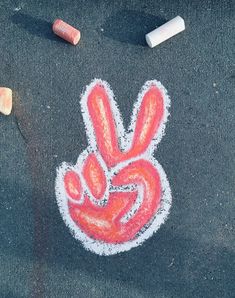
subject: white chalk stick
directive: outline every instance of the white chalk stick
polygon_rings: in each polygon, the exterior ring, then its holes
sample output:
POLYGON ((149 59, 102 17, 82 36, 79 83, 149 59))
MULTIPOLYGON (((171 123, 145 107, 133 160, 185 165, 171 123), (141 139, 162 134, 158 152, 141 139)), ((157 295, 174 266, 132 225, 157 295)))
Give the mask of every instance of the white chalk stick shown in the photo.
POLYGON ((147 44, 152 48, 168 39, 181 32, 185 30, 185 23, 183 19, 179 16, 178 16, 173 19, 169 21, 163 25, 152 31, 145 36, 147 44))

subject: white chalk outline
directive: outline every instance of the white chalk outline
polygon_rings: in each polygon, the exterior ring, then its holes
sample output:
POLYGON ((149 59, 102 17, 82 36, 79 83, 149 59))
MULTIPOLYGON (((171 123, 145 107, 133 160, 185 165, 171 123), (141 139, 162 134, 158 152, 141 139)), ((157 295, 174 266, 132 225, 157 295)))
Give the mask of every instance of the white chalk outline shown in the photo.
MULTIPOLYGON (((158 80, 150 80, 145 83, 138 95, 136 104, 134 106, 131 123, 127 132, 125 132, 122 119, 119 110, 115 101, 113 93, 108 83, 99 79, 94 79, 86 88, 85 92, 81 96, 81 108, 83 115, 83 120, 85 124, 89 146, 80 155, 75 166, 65 162, 57 169, 57 174, 55 186, 56 197, 60 212, 65 223, 69 228, 74 237, 82 242, 85 248, 100 255, 111 255, 125 251, 137 246, 142 243, 156 232, 168 216, 172 201, 170 186, 166 175, 162 167, 153 156, 153 153, 164 134, 166 122, 169 115, 168 109, 170 106, 170 99, 164 86, 158 80), (102 205, 107 204, 110 190, 111 192, 111 180, 114 174, 118 173, 121 169, 136 160, 144 159, 151 162, 157 170, 160 178, 162 194, 160 206, 153 218, 138 234, 135 239, 119 244, 109 244, 105 242, 93 239, 85 234, 76 224, 71 218, 69 213, 68 200, 78 204, 82 204, 84 200, 84 194, 87 194, 90 200, 97 205, 102 205), (150 87, 154 85, 161 91, 163 97, 164 105, 163 118, 157 132, 145 152, 137 157, 131 159, 120 163, 112 169, 108 169, 97 149, 95 136, 87 105, 88 96, 92 90, 97 84, 103 86, 109 98, 113 116, 115 120, 120 149, 127 152, 131 145, 133 139, 135 126, 138 113, 143 97, 150 87), (98 200, 93 197, 88 188, 84 179, 80 173, 84 162, 89 153, 94 153, 103 169, 107 179, 107 185, 104 196, 102 200, 98 200), (68 197, 64 187, 64 176, 68 170, 73 170, 79 175, 83 189, 83 193, 82 197, 78 202, 68 197)), ((134 210, 139 207, 135 205, 122 219, 123 223, 133 215, 134 210)), ((138 199, 137 205, 140 205, 142 201, 142 194, 138 199)), ((139 189, 141 194, 144 192, 139 189)))

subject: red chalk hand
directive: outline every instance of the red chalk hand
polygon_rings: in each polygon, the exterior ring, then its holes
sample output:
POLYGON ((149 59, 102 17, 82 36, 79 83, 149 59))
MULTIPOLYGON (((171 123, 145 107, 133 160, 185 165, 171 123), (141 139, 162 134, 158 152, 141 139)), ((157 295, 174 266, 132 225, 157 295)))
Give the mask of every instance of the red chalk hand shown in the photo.
POLYGON ((169 185, 163 170, 152 155, 155 145, 160 139, 163 133, 164 123, 167 118, 167 107, 169 100, 163 87, 156 81, 147 82, 140 94, 133 113, 132 123, 128 135, 124 131, 117 107, 112 97, 112 93, 107 84, 101 81, 95 81, 88 88, 82 99, 82 108, 90 145, 85 152, 81 154, 75 167, 69 167, 65 164, 58 172, 57 183, 57 198, 63 217, 77 238, 81 240, 86 247, 100 254, 110 254, 125 250, 137 245, 154 232, 162 223, 168 212, 171 199, 169 185))

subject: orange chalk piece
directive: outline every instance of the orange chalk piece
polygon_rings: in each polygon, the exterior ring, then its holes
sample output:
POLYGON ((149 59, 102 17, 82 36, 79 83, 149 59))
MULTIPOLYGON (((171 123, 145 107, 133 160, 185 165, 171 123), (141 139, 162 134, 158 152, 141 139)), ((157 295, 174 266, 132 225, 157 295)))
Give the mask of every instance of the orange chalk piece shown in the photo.
POLYGON ((2 87, 0 87, 0 112, 5 115, 10 115, 12 108, 12 90, 8 88, 2 87))
POLYGON ((80 31, 70 25, 59 19, 56 19, 53 24, 53 26, 52 28, 54 33, 63 39, 74 45, 77 45, 80 39, 80 31))

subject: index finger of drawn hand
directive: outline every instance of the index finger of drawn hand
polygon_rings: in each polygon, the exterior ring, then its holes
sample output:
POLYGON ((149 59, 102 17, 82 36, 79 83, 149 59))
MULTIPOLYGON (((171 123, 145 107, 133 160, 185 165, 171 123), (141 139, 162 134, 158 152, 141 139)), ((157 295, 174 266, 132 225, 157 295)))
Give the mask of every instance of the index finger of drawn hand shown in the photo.
POLYGON ((132 157, 138 156, 140 154, 144 153, 158 132, 159 127, 163 121, 165 109, 164 95, 163 93, 154 82, 147 88, 144 94, 141 101, 138 113, 136 117, 136 121, 133 139, 131 148, 129 154, 132 157))

